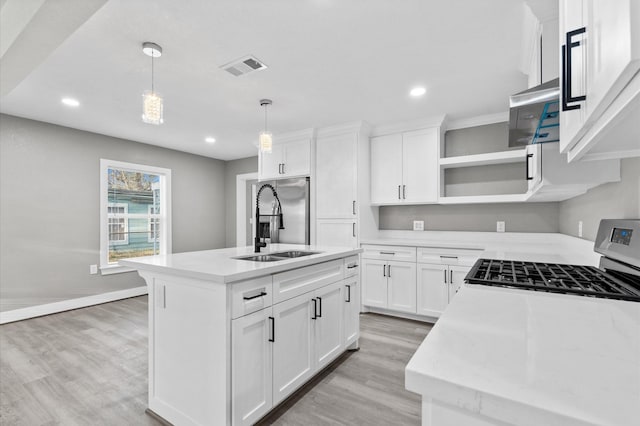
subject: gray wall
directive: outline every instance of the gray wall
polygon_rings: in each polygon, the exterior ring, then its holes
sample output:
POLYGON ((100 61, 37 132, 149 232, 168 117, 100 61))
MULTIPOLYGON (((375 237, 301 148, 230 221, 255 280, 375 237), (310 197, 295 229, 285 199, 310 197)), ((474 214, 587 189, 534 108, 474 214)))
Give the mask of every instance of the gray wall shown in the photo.
POLYGON ((560 203, 560 232, 578 237, 578 221, 583 221, 583 238, 593 241, 596 235, 600 219, 640 219, 640 158, 622 159, 621 166, 621 182, 605 184, 592 189, 583 195, 560 203))
POLYGON ((130 141, 0 114, 0 310, 8 310, 141 286, 144 282, 135 272, 105 276, 89 274, 89 264, 99 264, 99 159, 105 158, 172 169, 172 228, 174 252, 219 248, 225 245, 225 210, 224 195, 225 165, 222 161, 130 141))
POLYGON ((236 246, 236 177, 238 174, 253 173, 258 171, 258 156, 230 161, 227 161, 225 165, 225 174, 226 228, 226 247, 232 247, 236 246))
POLYGON ((413 220, 425 220, 425 230, 452 231, 481 231, 496 232, 496 221, 505 221, 506 232, 559 232, 559 208, 558 203, 519 203, 509 204, 498 204, 441 205, 387 206, 380 207, 379 218, 379 228, 387 230, 412 230, 413 220))

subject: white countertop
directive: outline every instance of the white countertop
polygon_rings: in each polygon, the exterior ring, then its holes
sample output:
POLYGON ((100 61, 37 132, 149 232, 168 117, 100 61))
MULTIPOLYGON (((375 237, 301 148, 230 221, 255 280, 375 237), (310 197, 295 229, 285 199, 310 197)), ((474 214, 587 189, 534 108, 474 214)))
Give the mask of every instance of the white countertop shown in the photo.
POLYGON ((254 255, 254 247, 250 246, 151 256, 135 258, 118 261, 122 265, 139 270, 146 270, 163 273, 170 273, 174 275, 217 282, 226 283, 258 277, 340 258, 359 253, 363 250, 345 247, 329 247, 310 245, 280 244, 269 244, 267 248, 262 248, 260 254, 267 254, 291 250, 310 251, 319 252, 317 254, 279 261, 265 262, 258 262, 236 259, 234 257, 254 255))
POLYGON ((475 249, 482 250, 478 257, 496 259, 521 260, 541 262, 598 266, 600 255, 593 251, 594 242, 558 233, 516 233, 476 232, 444 231, 399 231, 383 230, 373 237, 361 239, 362 244, 411 246, 428 247, 475 249))
POLYGON ((414 355, 406 368, 406 387, 410 390, 460 408, 516 425, 638 425, 640 421, 640 303, 599 299, 569 295, 561 295, 483 286, 464 285, 414 355))

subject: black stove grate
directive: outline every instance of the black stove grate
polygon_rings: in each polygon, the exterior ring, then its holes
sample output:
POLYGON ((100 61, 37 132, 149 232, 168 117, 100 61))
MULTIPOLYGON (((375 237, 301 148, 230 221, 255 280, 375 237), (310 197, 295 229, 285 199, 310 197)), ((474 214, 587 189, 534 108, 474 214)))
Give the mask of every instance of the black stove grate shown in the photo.
POLYGON ((634 301, 640 302, 640 277, 622 273, 612 274, 591 266, 572 265, 504 260, 478 259, 465 279, 467 283, 517 288, 539 291, 579 295, 604 298, 634 301))

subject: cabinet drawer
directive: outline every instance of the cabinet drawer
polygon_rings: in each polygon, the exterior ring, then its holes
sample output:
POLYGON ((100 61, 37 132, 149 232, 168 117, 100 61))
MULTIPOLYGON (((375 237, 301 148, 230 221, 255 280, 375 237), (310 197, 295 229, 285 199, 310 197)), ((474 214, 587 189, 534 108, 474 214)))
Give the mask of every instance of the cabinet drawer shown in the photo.
POLYGON ((272 293, 272 279, 270 276, 244 281, 242 281, 232 284, 231 297, 231 313, 232 319, 238 318, 251 313, 256 312, 264 308, 272 305, 273 298, 272 293))
POLYGON ((363 251, 362 257, 367 259, 388 260, 399 261, 416 262, 416 247, 395 246, 377 245, 362 245, 363 251))
POLYGON ((360 263, 359 256, 356 255, 343 259, 344 263, 344 277, 346 278, 358 275, 360 268, 360 263))
POLYGON ((314 290, 323 286, 343 279, 344 273, 343 259, 338 259, 332 261, 297 269, 273 275, 273 303, 275 304, 291 298, 314 290))
POLYGON ((431 247, 417 247, 417 263, 438 264, 453 265, 468 266, 472 266, 484 250, 478 249, 450 248, 431 247))

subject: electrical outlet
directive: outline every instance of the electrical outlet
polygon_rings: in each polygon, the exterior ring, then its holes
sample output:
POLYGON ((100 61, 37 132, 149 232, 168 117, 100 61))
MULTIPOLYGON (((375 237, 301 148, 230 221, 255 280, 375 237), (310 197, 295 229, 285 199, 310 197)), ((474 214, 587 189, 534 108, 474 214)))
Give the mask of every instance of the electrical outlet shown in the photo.
POLYGON ((414 220, 413 223, 413 230, 416 231, 424 231, 424 221, 422 220, 414 220))
POLYGON ((499 232, 505 232, 505 222, 503 221, 497 221, 496 231, 499 232))
POLYGON ((92 264, 94 265, 90 265, 90 274, 94 275, 98 273, 98 268, 96 264, 92 264))
POLYGON ((583 221, 578 221, 578 237, 582 238, 583 236, 583 221))

